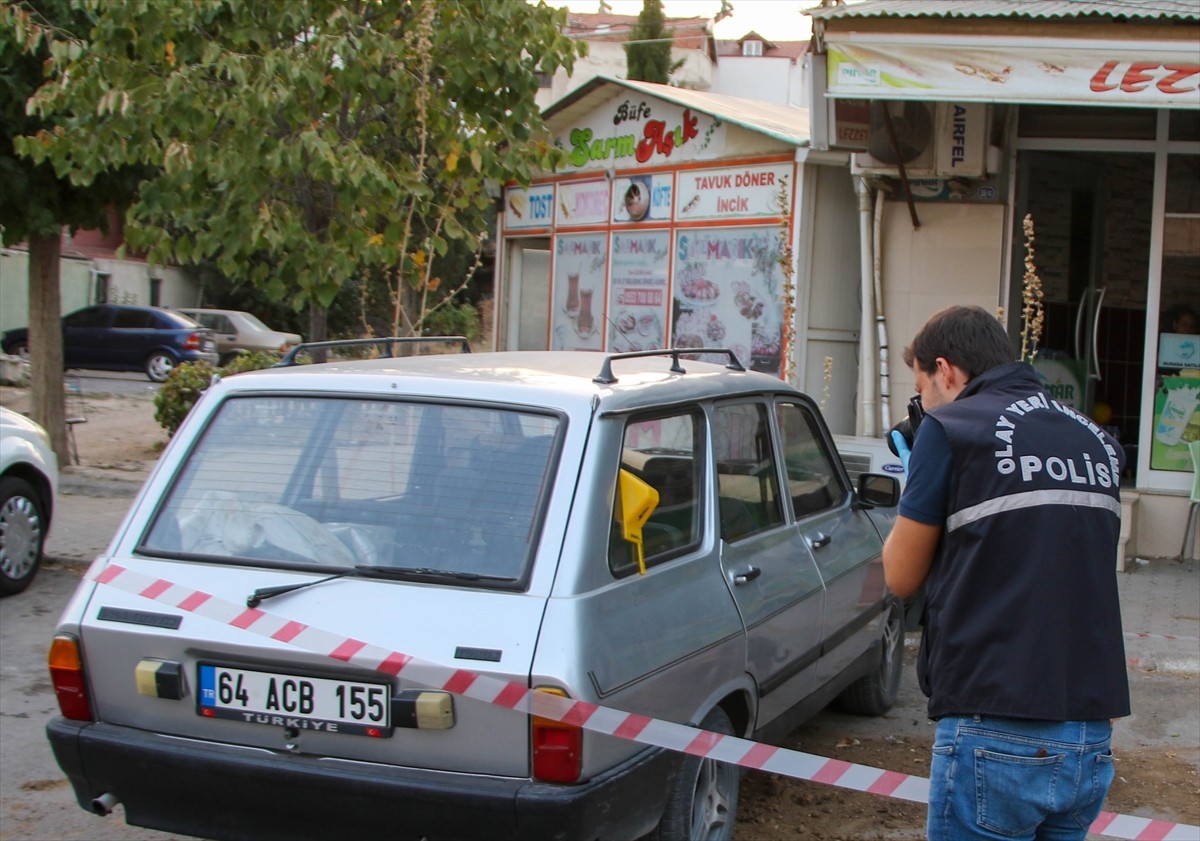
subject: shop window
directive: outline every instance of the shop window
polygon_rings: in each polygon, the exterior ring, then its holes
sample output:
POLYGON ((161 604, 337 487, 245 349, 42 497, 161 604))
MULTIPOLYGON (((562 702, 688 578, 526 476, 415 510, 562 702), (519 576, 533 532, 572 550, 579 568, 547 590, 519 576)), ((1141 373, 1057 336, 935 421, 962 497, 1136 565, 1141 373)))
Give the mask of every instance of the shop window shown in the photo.
POLYGON ((1156 136, 1157 112, 1153 109, 1140 109, 1051 105, 1041 106, 1030 105, 1019 108, 1019 136, 1027 138, 1077 138, 1154 140, 1156 136))
POLYGON ((1195 142, 1200 141, 1200 111, 1192 110, 1172 110, 1169 119, 1169 139, 1173 141, 1188 141, 1195 142))

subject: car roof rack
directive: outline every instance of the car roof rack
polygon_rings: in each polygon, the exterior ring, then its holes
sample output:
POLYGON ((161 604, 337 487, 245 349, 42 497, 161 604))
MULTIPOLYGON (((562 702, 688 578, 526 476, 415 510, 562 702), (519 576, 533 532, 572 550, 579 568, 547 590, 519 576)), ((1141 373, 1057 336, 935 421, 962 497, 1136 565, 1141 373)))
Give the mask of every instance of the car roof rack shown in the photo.
POLYGON ((302 343, 294 346, 272 367, 289 367, 299 364, 294 360, 299 353, 316 349, 329 349, 362 346, 383 345, 386 349, 386 358, 395 358, 395 346, 425 343, 459 343, 461 353, 470 353, 469 340, 463 336, 414 336, 412 337, 389 337, 349 339, 302 343))
POLYGON ((659 356, 668 356, 672 358, 671 373, 682 374, 687 373, 680 363, 680 354, 725 354, 730 359, 725 368, 735 371, 745 372, 745 368, 738 359, 733 350, 725 348, 671 348, 658 350, 636 351, 607 355, 604 360, 599 374, 592 381, 604 385, 611 385, 618 381, 612 372, 611 364, 613 360, 659 356))

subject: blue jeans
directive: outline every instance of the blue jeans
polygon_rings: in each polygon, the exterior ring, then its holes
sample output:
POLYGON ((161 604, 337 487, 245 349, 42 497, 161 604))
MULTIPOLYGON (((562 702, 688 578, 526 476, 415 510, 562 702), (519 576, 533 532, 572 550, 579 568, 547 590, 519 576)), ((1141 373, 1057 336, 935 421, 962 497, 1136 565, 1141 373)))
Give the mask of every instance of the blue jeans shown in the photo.
POLYGON ((938 721, 933 749, 927 829, 929 841, 964 841, 971 839, 1046 841, 1082 841, 1098 816, 1115 773, 1110 749, 1112 729, 1109 720, 1057 722, 970 716, 944 718, 938 721))

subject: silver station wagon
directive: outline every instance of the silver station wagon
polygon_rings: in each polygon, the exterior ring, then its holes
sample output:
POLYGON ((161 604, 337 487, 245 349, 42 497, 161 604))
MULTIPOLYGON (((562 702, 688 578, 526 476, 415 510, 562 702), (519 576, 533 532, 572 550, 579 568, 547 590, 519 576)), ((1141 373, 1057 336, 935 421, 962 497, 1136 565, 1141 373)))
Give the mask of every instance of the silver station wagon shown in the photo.
MULTIPOLYGON (((896 479, 867 473, 853 489, 816 404, 784 381, 742 369, 733 352, 666 350, 613 355, 543 352, 421 354, 279 367, 220 379, 206 391, 168 446, 107 550, 96 561, 60 620, 49 659, 62 714, 48 725, 48 737, 82 807, 104 815, 121 803, 128 823, 207 838, 729 839, 737 819, 739 767, 625 738, 526 711, 471 689, 489 680, 541 699, 540 691, 613 710, 771 742, 834 700, 863 714, 883 714, 898 692, 904 629, 902 604, 883 585, 880 528, 894 517, 896 479)), ((382 340, 389 354, 404 340, 382 340)))

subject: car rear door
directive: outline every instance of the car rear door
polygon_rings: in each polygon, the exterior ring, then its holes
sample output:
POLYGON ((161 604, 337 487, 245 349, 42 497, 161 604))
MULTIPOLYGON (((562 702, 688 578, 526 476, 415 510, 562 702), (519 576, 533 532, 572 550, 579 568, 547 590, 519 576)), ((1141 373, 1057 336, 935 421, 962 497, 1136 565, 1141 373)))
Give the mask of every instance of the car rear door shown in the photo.
POLYGON ((171 334, 162 329, 153 311, 134 308, 122 308, 117 310, 112 326, 112 333, 110 343, 112 347, 112 361, 125 368, 136 369, 140 367, 150 352, 156 349, 173 344, 171 334))
POLYGON ((821 579, 806 541, 797 525, 788 521, 780 480, 778 452, 770 419, 771 405, 763 398, 717 404, 713 412, 712 458, 717 494, 717 517, 722 568, 738 606, 747 634, 747 669, 758 684, 760 696, 758 727, 772 720, 816 688, 816 666, 819 658, 824 594, 821 579))
POLYGON ((786 495, 803 541, 814 559, 825 587, 825 604, 821 635, 822 656, 817 675, 819 685, 836 676, 878 639, 884 591, 880 536, 865 511, 852 507, 852 495, 837 460, 836 451, 815 406, 799 399, 778 401, 775 411, 783 449, 788 487, 786 495))

